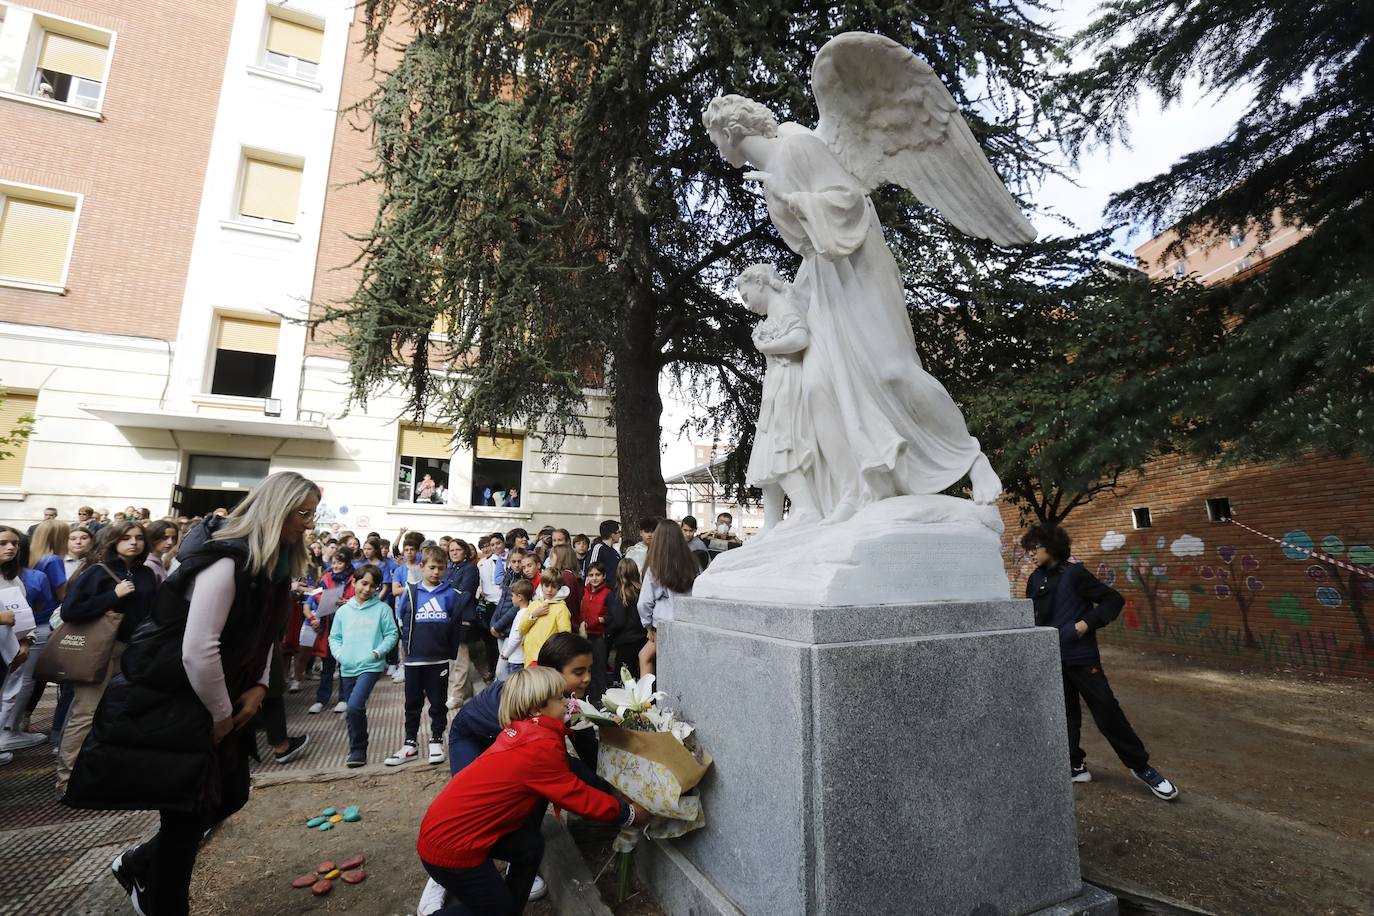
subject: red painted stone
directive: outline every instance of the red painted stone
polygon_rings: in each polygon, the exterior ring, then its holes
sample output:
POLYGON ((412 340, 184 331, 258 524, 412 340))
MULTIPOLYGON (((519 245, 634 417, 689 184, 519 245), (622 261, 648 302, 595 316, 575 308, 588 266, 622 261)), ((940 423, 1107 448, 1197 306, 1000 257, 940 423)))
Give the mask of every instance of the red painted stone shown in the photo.
POLYGON ((347 871, 342 874, 342 880, 348 884, 358 884, 364 881, 368 874, 362 869, 356 869, 347 871))

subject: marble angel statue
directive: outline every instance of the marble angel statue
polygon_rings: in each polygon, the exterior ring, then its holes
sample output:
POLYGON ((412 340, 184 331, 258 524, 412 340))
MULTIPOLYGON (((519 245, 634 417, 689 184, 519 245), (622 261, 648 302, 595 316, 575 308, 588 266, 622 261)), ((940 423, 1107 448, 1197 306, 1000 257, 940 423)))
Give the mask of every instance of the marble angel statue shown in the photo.
POLYGON ((811 79, 821 119, 814 129, 777 121, 765 106, 735 94, 715 98, 702 118, 722 157, 762 183, 770 218, 787 245, 804 259, 793 284, 809 339, 800 370, 801 397, 809 410, 811 428, 796 438, 813 440, 818 454, 803 470, 809 498, 829 524, 841 522, 868 506, 891 497, 939 493, 969 475, 975 504, 990 505, 1001 495, 1001 484, 946 389, 923 368, 916 352, 899 269, 885 242, 869 193, 884 183, 899 183, 965 233, 1006 245, 1027 244, 1036 234, 978 146, 951 97, 930 67, 901 45, 876 34, 845 33, 829 41, 816 56, 811 79))

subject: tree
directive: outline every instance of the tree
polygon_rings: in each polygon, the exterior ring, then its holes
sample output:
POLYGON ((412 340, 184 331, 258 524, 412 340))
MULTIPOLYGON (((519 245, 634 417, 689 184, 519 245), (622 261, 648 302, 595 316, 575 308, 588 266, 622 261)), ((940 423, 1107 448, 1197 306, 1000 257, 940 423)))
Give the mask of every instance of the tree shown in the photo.
MULTIPOLYGON (((757 190, 720 160, 699 122, 711 97, 730 90, 764 101, 782 118, 815 123, 807 76, 814 54, 827 38, 850 29, 880 32, 914 49, 943 79, 999 172, 1018 190, 1046 172, 1034 102, 1044 93, 1056 38, 1037 21, 1041 8, 1035 0, 973 0, 964 4, 864 3, 711 4, 646 0, 535 0, 517 5, 479 0, 364 0, 367 44, 375 53, 393 28, 415 35, 364 107, 378 152, 379 214, 364 244, 361 285, 351 300, 319 309, 317 322, 341 321, 350 357, 353 399, 363 402, 378 385, 401 385, 412 409, 453 423, 463 438, 522 422, 550 446, 580 429, 584 382, 605 364, 616 434, 622 518, 662 513, 666 494, 659 468, 660 372, 670 370, 691 389, 720 394, 709 424, 739 437, 731 469, 738 485, 756 414, 762 365, 749 340, 754 318, 732 300, 729 281, 746 263, 769 259, 788 271, 796 261, 771 228, 757 190)), ((904 192, 887 188, 874 198, 920 306, 979 286, 989 264, 1020 257, 959 234, 904 192)), ((1002 314, 1017 304, 1003 299, 987 306, 1002 314)))
POLYGON ((1273 213, 1312 230, 1309 239, 1280 255, 1266 273, 1211 293, 1233 318, 1223 344, 1172 376, 1189 391, 1208 390, 1208 408, 1194 403, 1186 447, 1197 454, 1242 459, 1291 458, 1313 450, 1374 456, 1367 416, 1374 407, 1374 370, 1366 357, 1374 341, 1374 64, 1368 4, 1336 0, 1297 5, 1276 0, 1200 2, 1193 0, 1111 0, 1078 39, 1078 50, 1092 54, 1089 63, 1065 76, 1048 103, 1065 111, 1062 137, 1075 154, 1094 144, 1127 140, 1128 117, 1144 88, 1157 92, 1165 104, 1176 103, 1190 82, 1212 96, 1253 92, 1253 100, 1238 124, 1223 141, 1187 155, 1163 173, 1113 196, 1108 215, 1124 222, 1178 227, 1181 239, 1169 254, 1176 257, 1184 242, 1226 238, 1231 227, 1258 224, 1262 243, 1273 228, 1273 213))

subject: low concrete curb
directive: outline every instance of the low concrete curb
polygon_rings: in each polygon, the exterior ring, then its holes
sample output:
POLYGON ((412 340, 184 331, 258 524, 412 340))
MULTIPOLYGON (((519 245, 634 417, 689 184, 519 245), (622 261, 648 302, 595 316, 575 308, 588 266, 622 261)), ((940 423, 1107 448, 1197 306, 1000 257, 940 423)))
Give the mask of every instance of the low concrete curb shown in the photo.
POLYGON ((559 916, 614 916, 601 898, 589 869, 574 841, 562 822, 551 813, 545 816, 541 830, 545 843, 545 848, 541 872, 547 884, 550 900, 559 916))

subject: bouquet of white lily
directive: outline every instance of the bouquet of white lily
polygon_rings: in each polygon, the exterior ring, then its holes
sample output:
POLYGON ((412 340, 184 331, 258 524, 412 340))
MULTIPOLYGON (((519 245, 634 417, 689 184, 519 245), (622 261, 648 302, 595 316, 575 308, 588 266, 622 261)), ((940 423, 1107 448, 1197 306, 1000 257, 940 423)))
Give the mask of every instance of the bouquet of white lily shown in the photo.
POLYGON ((622 667, 621 686, 606 690, 600 708, 584 701, 576 701, 572 728, 598 727, 600 745, 597 769, 599 775, 654 815, 649 823, 621 831, 613 845, 618 861, 620 895, 623 900, 628 890, 633 852, 642 834, 654 838, 674 838, 701 827, 706 823, 699 796, 687 794, 702 780, 712 761, 696 741, 692 726, 657 705, 664 695, 653 690, 654 676, 649 674, 636 680, 622 667))

